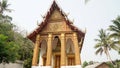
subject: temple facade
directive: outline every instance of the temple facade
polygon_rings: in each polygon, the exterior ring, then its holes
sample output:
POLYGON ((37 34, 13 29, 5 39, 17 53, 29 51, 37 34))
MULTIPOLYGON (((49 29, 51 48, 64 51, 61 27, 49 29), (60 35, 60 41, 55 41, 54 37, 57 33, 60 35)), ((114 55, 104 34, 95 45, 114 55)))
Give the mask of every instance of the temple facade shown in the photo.
POLYGON ((81 59, 80 55, 85 35, 85 32, 82 31, 72 24, 74 23, 72 22, 68 19, 66 14, 61 10, 55 1, 54 0, 49 10, 44 18, 44 20, 39 25, 37 29, 36 29, 31 33, 27 36, 30 40, 34 42, 34 50, 32 62, 32 68, 81 68, 81 59))

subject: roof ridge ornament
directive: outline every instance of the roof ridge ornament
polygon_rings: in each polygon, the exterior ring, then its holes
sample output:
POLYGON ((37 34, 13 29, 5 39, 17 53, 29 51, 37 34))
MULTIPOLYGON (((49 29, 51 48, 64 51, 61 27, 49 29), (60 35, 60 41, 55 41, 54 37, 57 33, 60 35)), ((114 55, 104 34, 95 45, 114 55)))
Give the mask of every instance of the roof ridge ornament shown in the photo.
POLYGON ((54 0, 52 1, 56 3, 56 0, 54 0))

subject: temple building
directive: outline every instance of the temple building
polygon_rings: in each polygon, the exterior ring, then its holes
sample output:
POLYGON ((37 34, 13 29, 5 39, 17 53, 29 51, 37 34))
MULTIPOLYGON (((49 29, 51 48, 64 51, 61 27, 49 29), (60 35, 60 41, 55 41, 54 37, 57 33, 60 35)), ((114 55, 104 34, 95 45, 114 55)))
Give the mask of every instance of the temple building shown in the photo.
POLYGON ((68 19, 66 14, 61 10, 55 1, 54 0, 49 10, 43 20, 34 31, 27 36, 29 39, 35 43, 34 48, 34 50, 32 62, 32 68, 81 68, 81 59, 80 55, 84 39, 85 35, 85 30, 84 32, 80 30, 75 26, 73 24, 73 22, 72 22, 68 19))

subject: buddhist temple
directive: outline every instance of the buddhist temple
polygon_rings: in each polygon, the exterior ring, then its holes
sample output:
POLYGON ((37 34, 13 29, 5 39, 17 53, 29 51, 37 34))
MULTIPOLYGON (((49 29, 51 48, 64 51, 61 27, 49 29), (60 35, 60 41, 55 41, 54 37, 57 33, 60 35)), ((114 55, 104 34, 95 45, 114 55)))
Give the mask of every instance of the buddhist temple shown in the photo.
POLYGON ((81 56, 80 56, 83 43, 85 35, 85 32, 82 31, 72 24, 74 23, 70 21, 67 16, 57 4, 54 0, 49 10, 43 20, 34 31, 27 36, 33 43, 34 41, 34 49, 32 63, 32 68, 81 68, 81 56))

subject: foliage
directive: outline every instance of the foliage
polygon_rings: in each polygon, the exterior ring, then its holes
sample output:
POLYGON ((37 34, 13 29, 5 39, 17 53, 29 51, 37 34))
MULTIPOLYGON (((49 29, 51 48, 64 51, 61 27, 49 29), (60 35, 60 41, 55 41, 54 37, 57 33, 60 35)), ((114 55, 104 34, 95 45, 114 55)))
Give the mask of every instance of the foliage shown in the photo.
POLYGON ((30 68, 27 64, 31 65, 30 62, 31 64, 31 60, 28 59, 31 59, 33 47, 33 43, 29 40, 27 38, 23 37, 23 35, 17 31, 12 30, 16 27, 14 25, 8 22, 1 22, 0 25, 1 23, 0 28, 0 33, 2 34, 0 38, 0 39, 4 38, 3 39, 5 38, 5 40, 1 41, 0 40, 1 44, 4 43, 3 45, 0 45, 0 47, 2 51, 1 51, 0 52, 0 57, 4 57, 6 59, 1 58, 0 61, 1 61, 0 64, 3 60, 7 60, 4 62, 13 62, 17 59, 18 60, 24 61, 25 64, 24 65, 28 67, 26 68, 30 68), (6 58, 3 54, 7 55, 6 58), (4 53, 1 54, 1 52, 2 52, 4 53), (3 49, 5 50, 2 50, 3 49))
POLYGON ((109 30, 111 31, 111 35, 110 35, 113 39, 114 37, 114 41, 117 45, 118 43, 118 49, 115 50, 118 51, 119 55, 120 53, 120 16, 118 16, 115 20, 111 21, 113 22, 113 24, 109 26, 109 30))
POLYGON ((30 57, 31 57, 33 48, 32 44, 33 46, 33 43, 31 41, 26 38, 24 38, 23 37, 22 42, 20 46, 20 51, 19 52, 21 53, 18 53, 22 55, 20 58, 20 60, 24 60, 30 57))
MULTIPOLYGON (((110 62, 104 62, 109 65, 110 68, 120 68, 120 60, 116 59, 118 60, 115 60, 112 62, 116 64, 114 65, 110 62)), ((82 65, 82 68, 85 68, 87 66, 92 65, 96 63, 102 63, 100 62, 90 61, 86 62, 88 61, 84 61, 82 65)))
POLYGON ((17 52, 19 47, 18 46, 17 47, 15 43, 11 41, 12 42, 8 42, 8 37, 3 35, 4 34, 0 34, 0 63, 4 62, 9 63, 9 62, 13 62, 17 59, 18 55, 18 53, 17 52))
POLYGON ((82 68, 86 68, 84 67, 88 66, 88 62, 84 61, 82 67, 82 68))
POLYGON ((6 4, 7 6, 7 1, 5 2, 2 1, 1 3, 0 1, 0 9, 1 7, 0 12, 0 41, 1 39, 0 44, 1 42, 0 49, 1 47, 0 51, 1 49, 0 54, 0 63, 3 62, 8 62, 6 63, 13 62, 17 59, 18 55, 19 56, 17 52, 18 52, 19 48, 19 45, 18 47, 14 40, 14 34, 13 27, 14 27, 12 23, 11 25, 12 18, 7 15, 4 15, 3 13, 5 10, 4 11, 5 7, 4 9, 5 5, 6 2, 6 4))
POLYGON ((120 59, 119 61, 118 59, 114 61, 114 62, 117 64, 113 67, 120 68, 120 59))
POLYGON ((11 12, 11 9, 8 9, 8 8, 10 4, 7 3, 7 0, 2 0, 0 3, 0 63, 5 62, 5 63, 14 62, 17 60, 25 61, 24 62, 24 68, 31 68, 31 63, 32 55, 33 51, 32 53, 33 47, 33 43, 29 40, 27 38, 23 37, 22 33, 17 29, 16 29, 17 27, 13 24, 11 23, 12 19, 13 18, 9 16, 4 14, 5 11, 10 12, 11 12))
POLYGON ((29 40, 28 39, 23 37, 23 36, 20 37, 17 35, 19 38, 18 37, 19 41, 16 42, 20 44, 20 46, 19 44, 20 48, 18 54, 20 55, 19 60, 24 61, 24 65, 23 63, 24 67, 25 68, 31 68, 32 57, 33 53, 33 43, 29 40))
POLYGON ((111 56, 110 58, 109 50, 114 49, 115 50, 119 47, 116 46, 116 42, 115 44, 113 39, 111 39, 110 34, 105 31, 106 30, 101 29, 99 32, 98 38, 94 40, 97 42, 94 48, 97 49, 95 53, 96 54, 100 53, 101 56, 104 51, 105 55, 106 53, 107 59, 108 57, 111 62, 112 64, 111 56))
POLYGON ((114 68, 113 64, 109 63, 111 62, 106 62, 109 66, 110 68, 114 68))
POLYGON ((96 54, 100 53, 101 56, 104 50, 106 54, 107 52, 106 51, 108 50, 109 46, 109 41, 108 43, 109 39, 109 34, 106 34, 106 33, 102 28, 99 32, 98 39, 95 39, 96 42, 97 40, 97 42, 94 48, 96 48, 97 49, 95 53, 96 54))
POLYGON ((33 52, 31 50, 30 56, 26 59, 24 61, 24 68, 31 68, 32 64, 31 66, 32 62, 32 58, 33 52))
POLYGON ((119 62, 113 62, 112 63, 112 61, 109 54, 109 50, 113 49, 114 50, 118 51, 119 55, 120 53, 120 16, 119 16, 114 20, 112 20, 113 24, 109 26, 108 31, 109 29, 109 33, 108 34, 105 30, 101 29, 99 32, 98 38, 99 36, 99 38, 94 40, 97 42, 94 48, 97 49, 95 53, 98 54, 98 52, 101 56, 103 52, 106 54, 107 58, 109 58, 111 60, 112 64, 110 63, 108 61, 107 65, 108 63, 110 67, 111 68, 115 67, 113 68, 119 68, 120 66, 119 67, 119 62), (114 66, 113 63, 115 64, 114 66))
POLYGON ((3 14, 5 11, 10 12, 11 12, 11 9, 8 9, 8 8, 10 4, 9 5, 7 0, 2 0, 0 3, 0 14, 3 14))
POLYGON ((88 64, 91 65, 97 62, 92 61, 89 61, 88 64))
POLYGON ((119 34, 120 30, 120 16, 119 16, 114 20, 112 20, 113 24, 109 26, 109 30, 113 32, 111 35, 113 37, 117 39, 120 39, 120 32, 119 34))

